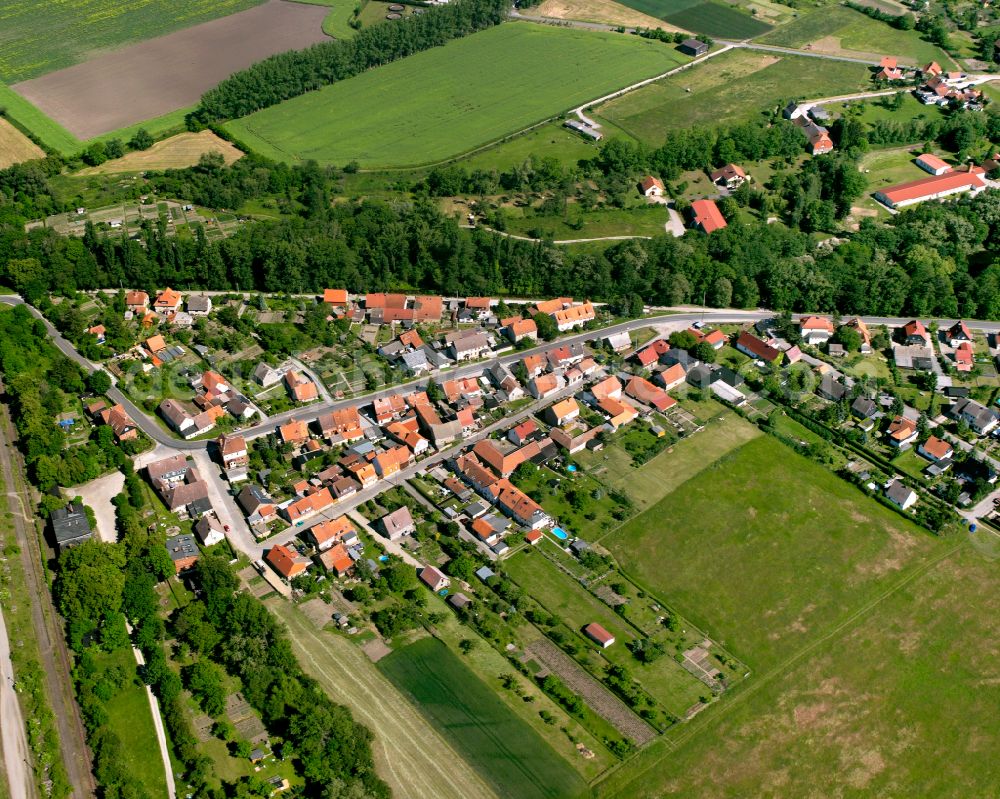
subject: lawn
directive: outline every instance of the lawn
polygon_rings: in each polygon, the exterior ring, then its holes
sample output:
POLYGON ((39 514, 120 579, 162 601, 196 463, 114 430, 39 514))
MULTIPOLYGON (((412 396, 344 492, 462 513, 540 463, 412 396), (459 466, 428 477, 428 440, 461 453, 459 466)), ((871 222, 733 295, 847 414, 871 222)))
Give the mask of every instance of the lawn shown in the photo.
POLYGON ((267 156, 291 162, 313 158, 322 163, 342 164, 355 160, 365 167, 418 165, 444 160, 514 133, 544 119, 633 82, 665 72, 686 60, 673 47, 636 37, 514 22, 492 28, 395 62, 231 122, 227 127, 235 137, 267 156), (513 80, 497 68, 499 64, 517 64, 517 77, 513 80))
POLYGON ((341 39, 353 38, 358 31, 347 23, 353 16, 354 7, 358 4, 351 0, 293 0, 296 2, 327 7, 331 9, 322 24, 323 31, 334 38, 341 39))
POLYGON ((632 500, 638 510, 644 510, 653 505, 715 460, 760 434, 757 428, 727 410, 721 422, 714 416, 703 430, 679 441, 670 448, 655 456, 637 469, 626 451, 614 442, 598 452, 586 450, 573 456, 589 473, 610 487, 625 492, 632 500))
POLYGON ((459 165, 469 170, 481 169, 487 171, 495 169, 501 171, 523 164, 528 158, 539 159, 549 157, 557 158, 563 165, 574 166, 581 160, 588 160, 596 157, 599 145, 588 141, 562 127, 561 123, 554 122, 514 137, 498 145, 476 153, 460 161, 459 165))
POLYGON ((516 715, 449 649, 437 639, 426 636, 379 660, 378 667, 404 694, 408 695, 426 717, 504 797, 555 797, 570 799, 587 793, 586 785, 574 770, 552 750, 542 737, 516 715))
POLYGON ((0 108, 4 108, 4 116, 16 122, 22 128, 30 131, 46 146, 56 151, 67 155, 75 153, 81 149, 81 142, 65 129, 0 81, 0 108))
POLYGON ((267 607, 284 623, 295 654, 306 673, 315 678, 332 700, 350 708, 355 719, 373 732, 372 746, 378 774, 391 786, 394 796, 493 797, 494 793, 470 765, 457 754, 454 742, 448 740, 409 703, 358 647, 339 635, 319 630, 292 605, 283 599, 275 598, 266 602, 267 607))
POLYGON ((815 59, 793 56, 778 56, 746 50, 734 50, 715 57, 691 69, 649 85, 602 105, 598 110, 599 116, 631 135, 652 146, 660 146, 668 130, 699 125, 714 126, 745 121, 758 118, 794 96, 804 98, 838 95, 864 89, 870 84, 867 70, 862 65, 843 62, 825 62, 821 71, 815 68, 815 59))
POLYGON ((137 666, 131 648, 124 648, 111 653, 92 652, 99 671, 118 666, 129 678, 112 699, 103 705, 108 715, 107 728, 117 734, 121 741, 124 762, 130 766, 131 773, 140 779, 150 796, 166 796, 166 780, 158 742, 153 724, 151 708, 145 686, 141 684, 136 675, 137 666))
POLYGON ((231 14, 258 5, 260 0, 90 0, 80 0, 70 3, 53 0, 0 0, 0 17, 4 33, 0 40, 0 80, 10 83, 28 79, 86 60, 93 55, 231 14))
POLYGON ((569 532, 591 541, 606 531, 617 526, 618 522, 613 515, 618 505, 601 484, 588 474, 578 473, 556 472, 546 467, 527 466, 515 474, 513 481, 519 488, 542 505, 548 514, 569 532))
POLYGON ((947 69, 955 67, 954 63, 946 53, 936 46, 921 39, 918 31, 901 31, 845 6, 820 8, 770 33, 761 39, 762 43, 784 46, 799 47, 810 44, 809 50, 839 55, 879 58, 883 55, 893 55, 905 63, 916 66, 935 60, 947 69))
MULTIPOLYGON (((652 697, 672 714, 680 717, 708 691, 704 685, 686 671, 668 654, 649 664, 642 664, 630 654, 625 644, 643 636, 596 597, 554 565, 541 551, 527 550, 506 561, 505 569, 521 588, 572 630, 579 633, 588 623, 597 622, 616 637, 615 643, 599 654, 609 662, 624 666, 652 697)), ((606 665, 598 661, 597 671, 606 665)), ((591 644, 590 651, 597 652, 591 644)))
POLYGON ((864 612, 802 659, 727 710, 722 704, 714 716, 699 717, 675 747, 656 743, 601 788, 598 795, 646 799, 655 796, 778 796, 790 798, 818 796, 816 785, 830 786, 822 795, 853 796, 932 796, 945 799, 995 795, 1000 779, 1000 766, 994 754, 1000 735, 1000 664, 993 644, 1000 633, 1000 578, 994 545, 990 558, 961 542, 939 554, 946 556, 931 569, 865 607, 864 612))
POLYGON ((523 208, 506 209, 506 230, 512 233, 545 239, 564 240, 610 236, 662 236, 668 217, 666 210, 662 205, 644 205, 622 209, 609 208, 583 211, 574 203, 569 203, 565 216, 523 215, 523 208))
POLYGON ((869 499, 833 473, 803 457, 770 436, 760 436, 709 465, 695 477, 602 542, 638 581, 647 585, 759 673, 778 666, 804 646, 819 639, 847 615, 883 590, 886 584, 939 548, 935 540, 890 510, 869 499))

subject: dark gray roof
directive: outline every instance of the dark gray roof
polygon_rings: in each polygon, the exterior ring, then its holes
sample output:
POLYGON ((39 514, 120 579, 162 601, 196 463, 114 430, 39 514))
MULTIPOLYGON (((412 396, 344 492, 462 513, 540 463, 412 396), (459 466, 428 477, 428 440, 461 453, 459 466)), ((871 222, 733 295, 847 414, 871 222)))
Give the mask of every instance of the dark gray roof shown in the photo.
POLYGON ((886 495, 888 499, 898 505, 902 505, 914 492, 899 480, 893 480, 888 486, 886 490, 886 495))
POLYGON ((52 511, 50 518, 51 525, 56 542, 60 547, 68 544, 82 541, 92 535, 90 524, 83 505, 75 503, 52 511))

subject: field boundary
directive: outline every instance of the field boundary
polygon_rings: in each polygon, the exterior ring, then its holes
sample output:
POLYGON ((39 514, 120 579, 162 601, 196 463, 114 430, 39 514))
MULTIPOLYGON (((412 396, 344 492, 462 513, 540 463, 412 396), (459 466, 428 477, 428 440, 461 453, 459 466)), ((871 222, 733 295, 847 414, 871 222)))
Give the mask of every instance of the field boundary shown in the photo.
MULTIPOLYGON (((668 750, 630 774, 626 782, 602 795, 618 796, 657 765, 666 755, 680 747, 694 736, 715 725, 735 708, 793 667, 821 646, 835 638, 869 614, 886 600, 952 556, 964 546, 964 541, 960 541, 951 547, 933 556, 907 573, 881 593, 864 604, 830 630, 767 671, 762 673, 756 681, 742 683, 727 701, 718 703, 716 712, 700 714, 690 723, 683 726, 677 734, 661 736, 662 744, 668 750)), ((592 787, 600 789, 626 762, 613 765, 591 783, 592 787)), ((654 752, 651 747, 646 753, 654 752)))

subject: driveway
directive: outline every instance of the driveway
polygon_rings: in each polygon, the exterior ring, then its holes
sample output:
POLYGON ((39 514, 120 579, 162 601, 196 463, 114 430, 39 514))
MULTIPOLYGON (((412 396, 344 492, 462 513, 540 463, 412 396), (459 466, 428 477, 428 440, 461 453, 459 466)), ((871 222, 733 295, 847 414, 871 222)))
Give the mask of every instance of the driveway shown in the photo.
POLYGON ((113 543, 117 541, 117 535, 115 509, 111 501, 116 496, 121 493, 124 487, 125 476, 118 470, 79 486, 69 489, 69 493, 81 497, 85 505, 92 508, 96 517, 98 537, 104 542, 113 543))

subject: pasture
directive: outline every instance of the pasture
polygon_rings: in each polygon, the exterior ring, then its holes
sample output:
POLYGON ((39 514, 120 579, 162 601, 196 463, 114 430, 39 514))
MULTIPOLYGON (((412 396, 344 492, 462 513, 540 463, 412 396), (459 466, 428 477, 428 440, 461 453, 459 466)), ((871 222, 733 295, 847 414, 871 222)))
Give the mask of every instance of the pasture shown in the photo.
POLYGON ((917 31, 902 31, 845 6, 835 6, 817 9, 762 37, 761 43, 807 49, 811 51, 862 58, 877 62, 882 56, 889 55, 897 57, 901 63, 917 66, 936 60, 946 69, 955 67, 953 60, 940 48, 922 39, 917 31))
POLYGON ((327 11, 322 7, 271 0, 264 5, 96 56, 88 61, 15 84, 12 88, 79 139, 88 139, 193 105, 205 91, 230 74, 275 53, 301 48, 326 39, 321 26, 327 11))
POLYGON ((511 712, 487 685, 482 682, 452 651, 435 638, 424 637, 379 660, 377 667, 400 691, 409 696, 419 709, 459 752, 505 797, 524 799, 547 797, 571 799, 587 794, 586 785, 578 775, 546 742, 538 733, 511 712))
POLYGON ((596 452, 585 450, 573 456, 593 476, 610 487, 626 493, 640 511, 651 506, 701 471, 706 466, 760 434, 759 430, 732 412, 719 406, 720 414, 713 416, 706 424, 704 429, 680 441, 657 455, 637 469, 632 465, 631 458, 622 447, 613 443, 596 452))
POLYGON ((699 125, 713 126, 757 119, 793 98, 814 98, 844 94, 865 89, 871 84, 865 66, 844 62, 824 62, 822 69, 817 69, 815 59, 793 56, 764 54, 747 50, 733 50, 714 57, 692 68, 605 103, 596 109, 598 117, 650 146, 660 146, 668 130, 699 125))
POLYGON ((757 688, 727 708, 724 704, 699 717, 668 746, 657 742, 599 788, 599 797, 710 796, 816 797, 816 785, 830 786, 827 796, 932 796, 947 799, 994 795, 1000 776, 994 745, 1000 736, 1000 719, 994 710, 1000 702, 1000 665, 996 644, 1000 631, 1000 570, 995 550, 988 557, 966 542, 939 544, 934 558, 907 583, 899 575, 881 594, 859 608, 835 633, 783 670, 761 680, 757 688))
POLYGON ((76 0, 72 3, 49 0, 0 0, 0 80, 11 82, 27 79, 86 60, 97 54, 248 9, 258 4, 262 0, 76 0))
POLYGON ((227 129, 239 140, 267 157, 294 162, 313 158, 324 164, 344 164, 355 159, 364 167, 400 167, 439 162, 508 135, 633 82, 661 74, 686 60, 673 47, 636 37, 512 22, 456 40, 263 110, 227 124, 227 129), (516 64, 516 75, 505 75, 500 64, 516 64))
POLYGON ((355 719, 369 728, 374 735, 372 746, 378 775, 389 784, 395 796, 464 799, 474 796, 490 799, 497 796, 432 724, 409 703, 358 647, 340 636, 320 630, 289 602, 274 598, 265 604, 284 623, 295 654, 305 672, 316 679, 332 700, 350 708, 355 719))
POLYGON ((45 152, 8 121, 0 116, 0 169, 26 161, 45 157, 45 152))
POLYGON ((211 131, 206 130, 198 133, 182 133, 155 143, 147 150, 129 152, 121 158, 108 161, 98 166, 85 169, 78 173, 82 176, 176 169, 197 165, 202 154, 209 153, 221 153, 227 166, 242 157, 243 153, 229 142, 219 137, 211 131))
POLYGON ((817 640, 848 615, 939 548, 939 543, 897 514, 870 499, 830 471, 802 457, 770 436, 759 436, 712 463, 706 463, 703 471, 601 542, 637 580, 675 604, 676 608, 756 671, 764 672, 781 664, 802 647, 817 640))

